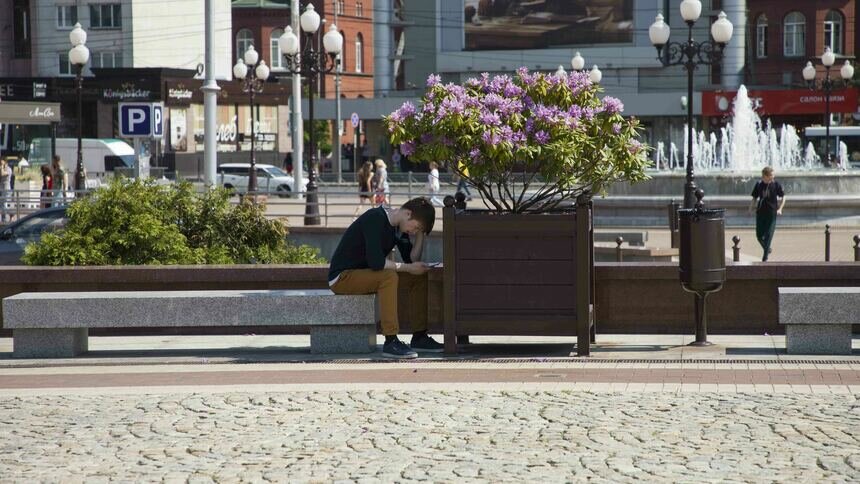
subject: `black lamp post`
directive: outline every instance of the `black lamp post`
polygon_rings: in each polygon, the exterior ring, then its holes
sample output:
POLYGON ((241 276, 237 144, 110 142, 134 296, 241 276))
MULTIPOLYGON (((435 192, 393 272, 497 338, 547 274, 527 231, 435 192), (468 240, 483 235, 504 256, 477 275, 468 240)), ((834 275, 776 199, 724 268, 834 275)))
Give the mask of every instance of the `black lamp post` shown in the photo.
MULTIPOLYGON (((827 167, 832 166, 833 160, 832 153, 830 149, 830 100, 832 90, 836 84, 830 75, 830 71, 835 62, 835 56, 830 47, 826 47, 824 52, 821 58, 822 64, 825 68, 825 78, 820 81, 815 80, 817 72, 811 61, 808 61, 802 72, 804 78, 811 90, 823 90, 825 94, 825 163, 827 167)), ((854 77, 854 69, 850 62, 846 60, 839 72, 844 82, 854 77)))
POLYGON ((684 192, 684 208, 690 209, 694 208, 696 187, 693 166, 693 72, 699 65, 713 65, 722 62, 724 48, 731 38, 733 27, 726 17, 725 12, 720 13, 717 21, 712 24, 711 33, 714 41, 694 42, 692 35, 693 27, 701 14, 702 6, 700 0, 683 0, 680 5, 681 16, 688 25, 688 38, 685 43, 669 42, 670 28, 664 21, 662 15, 658 14, 655 21, 649 28, 649 38, 658 51, 658 58, 664 66, 683 65, 687 73, 687 116, 688 138, 686 177, 684 192), (665 53, 663 47, 667 47, 665 53))
POLYGON ((85 177, 82 153, 82 84, 83 78, 82 73, 84 67, 89 60, 90 54, 89 50, 85 45, 87 37, 86 33, 81 27, 80 23, 76 23, 69 36, 72 47, 69 52, 69 61, 74 66, 76 74, 75 85, 77 101, 77 154, 75 180, 75 190, 80 191, 85 190, 85 177))
POLYGON ((309 225, 320 225, 320 219, 318 201, 318 192, 315 156, 316 152, 314 126, 314 88, 319 76, 332 71, 337 66, 337 57, 343 47, 343 38, 333 23, 323 37, 318 34, 321 21, 312 4, 308 4, 300 19, 300 33, 305 36, 300 48, 299 39, 290 26, 286 26, 284 34, 279 38, 279 47, 285 57, 288 71, 308 78, 309 96, 308 111, 310 123, 310 158, 304 224, 309 225))
POLYGON ((251 44, 244 54, 243 59, 238 59, 233 68, 233 75, 242 82, 242 90, 249 94, 251 134, 250 165, 249 171, 248 194, 253 195, 257 190, 257 182, 255 152, 255 130, 254 97, 256 93, 261 93, 263 89, 263 85, 269 75, 270 71, 264 60, 259 60, 259 55, 251 44))

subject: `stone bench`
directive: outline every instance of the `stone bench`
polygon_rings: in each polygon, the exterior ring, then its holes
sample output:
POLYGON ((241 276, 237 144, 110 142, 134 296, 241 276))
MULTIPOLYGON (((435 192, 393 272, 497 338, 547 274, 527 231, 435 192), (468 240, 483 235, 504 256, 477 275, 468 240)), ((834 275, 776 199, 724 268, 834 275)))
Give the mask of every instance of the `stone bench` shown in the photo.
POLYGON ((23 293, 3 299, 3 327, 13 332, 13 357, 30 358, 69 357, 88 351, 88 328, 204 327, 209 326, 248 326, 277 325, 310 327, 311 353, 368 353, 375 349, 375 295, 334 295, 330 290, 223 290, 219 291, 156 291, 23 293))
POLYGON ((780 324, 786 325, 786 346, 788 354, 852 354, 852 325, 860 323, 860 287, 781 287, 777 289, 779 294, 778 307, 780 324))

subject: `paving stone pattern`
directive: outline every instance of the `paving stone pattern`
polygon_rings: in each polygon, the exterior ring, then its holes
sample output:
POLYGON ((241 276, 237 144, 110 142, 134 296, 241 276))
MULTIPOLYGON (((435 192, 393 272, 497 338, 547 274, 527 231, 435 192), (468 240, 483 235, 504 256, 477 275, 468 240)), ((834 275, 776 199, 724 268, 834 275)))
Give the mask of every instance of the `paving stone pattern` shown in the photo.
POLYGON ((600 482, 624 482, 636 480, 687 482, 857 482, 860 478, 860 399, 856 395, 705 393, 595 393, 572 391, 371 391, 132 395, 0 396, 0 482, 106 482, 112 480, 183 482, 296 482, 485 481, 554 482, 590 479, 600 482))

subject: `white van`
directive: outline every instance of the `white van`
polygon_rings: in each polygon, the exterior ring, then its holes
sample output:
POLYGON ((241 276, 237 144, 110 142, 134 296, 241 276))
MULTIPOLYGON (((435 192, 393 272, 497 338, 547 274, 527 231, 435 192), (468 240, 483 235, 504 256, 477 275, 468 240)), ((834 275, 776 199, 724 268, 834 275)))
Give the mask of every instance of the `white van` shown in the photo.
MULTIPOLYGON (((291 193, 296 191, 293 177, 274 165, 256 163, 256 168, 258 192, 276 194, 281 197, 289 197, 291 193)), ((249 180, 250 163, 225 163, 218 166, 219 184, 227 189, 236 190, 243 193, 247 191, 249 180)), ((302 191, 306 191, 307 179, 303 183, 304 187, 302 191)))
MULTIPOLYGON (((125 141, 118 139, 94 139, 84 138, 81 143, 83 163, 88 179, 102 179, 117 167, 134 168, 134 149, 125 141)), ((77 138, 57 138, 55 153, 61 157, 62 166, 72 178, 77 168, 77 138)), ((51 138, 34 138, 30 146, 30 165, 51 164, 51 138)))

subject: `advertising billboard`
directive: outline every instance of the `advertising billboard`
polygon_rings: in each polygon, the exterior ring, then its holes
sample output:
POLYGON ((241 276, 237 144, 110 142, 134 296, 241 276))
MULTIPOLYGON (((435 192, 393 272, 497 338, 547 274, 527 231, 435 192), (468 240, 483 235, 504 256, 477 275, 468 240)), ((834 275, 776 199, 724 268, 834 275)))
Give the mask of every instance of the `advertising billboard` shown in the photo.
POLYGON ((571 46, 583 44, 631 43, 633 34, 633 0, 464 0, 465 50, 513 50, 571 46))

